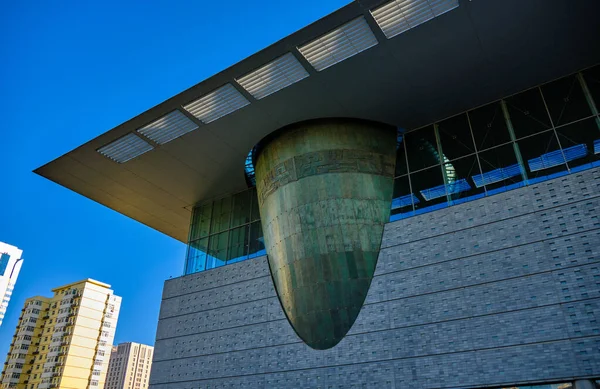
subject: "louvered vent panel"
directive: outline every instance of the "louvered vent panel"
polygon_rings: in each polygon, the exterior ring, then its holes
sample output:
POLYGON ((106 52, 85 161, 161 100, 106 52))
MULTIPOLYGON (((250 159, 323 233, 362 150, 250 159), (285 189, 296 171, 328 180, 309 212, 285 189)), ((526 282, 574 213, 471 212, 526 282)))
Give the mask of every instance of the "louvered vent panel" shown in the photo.
POLYGON ((307 72, 294 56, 292 53, 288 53, 248 74, 236 80, 240 85, 257 99, 261 99, 284 88, 293 84, 309 76, 307 72))
POLYGON ((301 53, 317 71, 321 71, 327 68, 374 46, 378 43, 376 38, 367 23, 364 17, 361 16, 322 36, 298 48, 301 53))
POLYGON ((191 113, 204 123, 207 124, 231 113, 249 104, 248 100, 230 84, 227 84, 186 105, 184 109, 191 113))
POLYGON ((430 20, 459 6, 458 0, 393 0, 370 12, 388 39, 393 37, 430 20))
POLYGON ((161 145, 181 136, 198 128, 198 126, 191 120, 179 111, 176 110, 137 130, 141 134, 161 145))
POLYGON ((153 149, 153 146, 139 137, 132 133, 130 133, 98 149, 97 151, 104 156, 118 163, 124 163, 153 149))

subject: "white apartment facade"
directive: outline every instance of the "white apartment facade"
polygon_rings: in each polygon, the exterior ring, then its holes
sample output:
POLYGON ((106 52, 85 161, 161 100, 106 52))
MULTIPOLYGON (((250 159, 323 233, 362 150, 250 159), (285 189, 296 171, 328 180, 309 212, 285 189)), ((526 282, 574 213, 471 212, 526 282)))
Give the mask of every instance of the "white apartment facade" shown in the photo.
POLYGON ((0 313, 0 326, 1 326, 11 298, 23 261, 21 257, 22 255, 22 250, 14 246, 1 242, 0 243, 0 313))

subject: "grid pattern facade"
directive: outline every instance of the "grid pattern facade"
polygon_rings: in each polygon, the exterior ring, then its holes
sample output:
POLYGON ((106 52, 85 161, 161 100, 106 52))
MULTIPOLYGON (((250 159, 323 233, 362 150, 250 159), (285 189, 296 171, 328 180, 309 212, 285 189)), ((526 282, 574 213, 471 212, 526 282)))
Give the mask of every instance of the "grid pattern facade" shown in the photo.
POLYGON ((366 302, 353 328, 337 347, 323 351, 313 350, 300 341, 286 319, 273 288, 266 257, 165 281, 150 386, 154 389, 239 388, 468 388, 521 386, 598 378, 600 369, 600 168, 594 168, 439 210, 387 224, 375 275, 366 302))

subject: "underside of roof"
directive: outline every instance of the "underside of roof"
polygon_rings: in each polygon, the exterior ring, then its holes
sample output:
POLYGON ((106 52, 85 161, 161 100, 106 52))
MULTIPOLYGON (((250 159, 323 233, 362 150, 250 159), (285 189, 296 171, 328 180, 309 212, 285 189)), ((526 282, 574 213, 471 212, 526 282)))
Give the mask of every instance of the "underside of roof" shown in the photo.
POLYGON ((92 140, 36 170, 38 174, 183 242, 187 240, 191 206, 200 202, 247 188, 243 167, 249 150, 265 136, 282 127, 299 121, 328 117, 348 117, 377 121, 408 129, 413 129, 600 62, 600 53, 598 49, 600 2, 593 0, 572 1, 520 0, 367 0, 354 2, 92 140))

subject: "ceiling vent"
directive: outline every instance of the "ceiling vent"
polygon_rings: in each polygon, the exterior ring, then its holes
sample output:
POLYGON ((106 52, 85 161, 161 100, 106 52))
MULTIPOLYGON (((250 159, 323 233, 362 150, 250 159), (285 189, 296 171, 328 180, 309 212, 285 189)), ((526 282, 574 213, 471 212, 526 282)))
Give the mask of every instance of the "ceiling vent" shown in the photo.
POLYGON ((371 13, 387 38, 389 39, 453 9, 457 8, 459 4, 458 0, 393 0, 371 11, 371 13))
POLYGON ((176 110, 137 130, 137 132, 157 143, 162 145, 198 128, 198 126, 191 120, 179 111, 176 110))
POLYGON ((133 133, 128 133, 128 134, 98 149, 97 151, 104 156, 118 163, 124 163, 145 153, 153 149, 153 146, 133 133))
POLYGON ((359 53, 371 47, 375 46, 378 42, 363 16, 361 16, 298 48, 301 53, 307 60, 317 71, 321 71, 327 68, 359 53))
POLYGON ((251 103, 231 84, 225 84, 225 85, 186 105, 183 108, 195 116, 205 124, 212 122, 237 110, 251 103))
POLYGON ((257 99, 261 99, 301 80, 309 76, 308 72, 304 68, 297 60, 292 53, 288 53, 280 57, 236 80, 244 89, 257 99))

